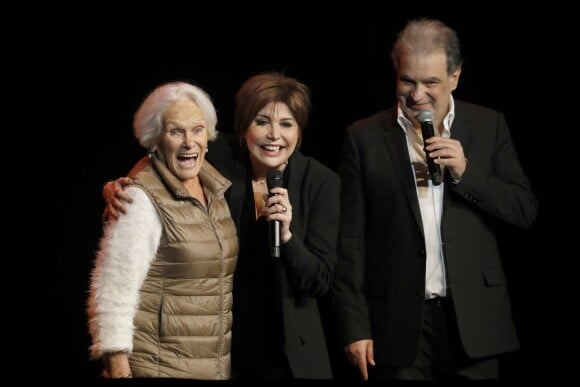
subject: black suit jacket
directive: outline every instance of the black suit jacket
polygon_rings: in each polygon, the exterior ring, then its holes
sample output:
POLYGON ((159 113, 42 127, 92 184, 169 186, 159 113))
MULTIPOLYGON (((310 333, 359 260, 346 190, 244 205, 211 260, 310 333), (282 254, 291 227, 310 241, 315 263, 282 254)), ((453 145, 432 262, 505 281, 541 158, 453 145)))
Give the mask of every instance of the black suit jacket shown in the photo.
MULTIPOLYGON (((293 236, 289 242, 281 246, 281 258, 277 263, 276 269, 277 283, 280 287, 275 294, 281 295, 279 301, 282 306, 284 339, 285 343, 284 350, 295 378, 314 379, 332 379, 331 367, 318 305, 318 298, 330 291, 336 262, 336 250, 338 234, 340 181, 338 174, 314 159, 302 155, 298 150, 290 158, 284 175, 285 183, 292 206, 293 217, 291 227, 293 236)), ((232 181, 232 186, 226 194, 234 220, 239 228, 246 184, 250 180, 245 166, 237 160, 220 151, 220 157, 211 159, 212 164, 232 181)), ((269 243, 266 235, 263 243, 269 243)))
MULTIPOLYGON (((404 131, 396 122, 396 107, 351 124, 347 131, 341 165, 342 189, 338 264, 333 292, 339 341, 342 346, 358 340, 373 338, 376 362, 398 367, 409 366, 416 357, 421 329, 425 282, 425 244, 418 200, 404 131)), ((530 226, 537 214, 537 201, 522 170, 503 114, 486 108, 455 100, 455 117, 450 136, 461 141, 468 164, 460 184, 453 185, 448 174, 444 176, 444 204, 441 227, 447 278, 462 344, 467 354, 472 357, 488 356, 517 349, 519 345, 513 321, 506 280, 495 235, 497 222, 524 227, 530 226)))

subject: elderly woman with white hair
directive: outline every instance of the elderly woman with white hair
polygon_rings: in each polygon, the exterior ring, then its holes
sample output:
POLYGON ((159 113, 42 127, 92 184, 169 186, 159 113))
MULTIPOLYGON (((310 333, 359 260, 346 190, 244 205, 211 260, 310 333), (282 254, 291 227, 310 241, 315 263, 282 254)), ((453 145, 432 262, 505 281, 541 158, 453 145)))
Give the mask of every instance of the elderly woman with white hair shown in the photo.
POLYGON ((134 167, 132 184, 126 190, 133 202, 125 216, 106 222, 92 272, 88 305, 89 329, 92 336, 91 357, 103 359, 105 376, 113 378, 134 377, 162 377, 212 380, 230 378, 230 363, 233 275, 238 253, 238 241, 235 226, 223 194, 232 183, 205 160, 209 142, 217 137, 216 112, 209 96, 198 87, 182 81, 162 85, 152 91, 136 112, 133 124, 136 138, 150 153, 134 167))

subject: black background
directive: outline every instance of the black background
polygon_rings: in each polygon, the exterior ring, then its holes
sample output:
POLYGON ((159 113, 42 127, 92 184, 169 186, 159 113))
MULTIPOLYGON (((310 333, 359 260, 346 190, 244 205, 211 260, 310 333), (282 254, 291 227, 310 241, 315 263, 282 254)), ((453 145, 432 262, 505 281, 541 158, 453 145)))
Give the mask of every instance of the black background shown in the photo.
POLYGON ((233 132, 233 102, 235 92, 245 78, 266 70, 281 70, 312 87, 313 110, 301 150, 336 169, 344 128, 350 123, 395 103, 394 75, 388 54, 397 33, 412 16, 438 17, 458 31, 465 60, 456 98, 492 107, 505 113, 519 157, 541 204, 538 219, 530 231, 504 229, 501 240, 522 349, 507 356, 502 372, 507 381, 565 378, 575 372, 569 352, 574 351, 575 331, 572 323, 578 297, 572 265, 576 242, 571 233, 577 211, 575 190, 568 186, 575 180, 576 168, 570 156, 577 131, 570 99, 577 82, 572 66, 575 47, 567 42, 573 26, 568 23, 568 9, 420 8, 396 8, 385 4, 383 9, 367 8, 169 8, 157 9, 37 8, 3 16, 14 25, 6 31, 5 83, 16 91, 4 96, 16 103, 6 111, 4 170, 12 171, 4 179, 12 194, 7 205, 11 217, 4 258, 9 270, 5 277, 8 300, 4 316, 10 324, 5 333, 21 376, 72 377, 85 381, 98 378, 100 365, 88 359, 89 338, 86 326, 85 303, 90 271, 101 229, 100 217, 104 204, 100 192, 105 181, 124 175, 144 152, 132 135, 132 115, 148 92, 161 83, 176 80, 192 81, 210 93, 218 110, 218 129, 225 134, 233 132))

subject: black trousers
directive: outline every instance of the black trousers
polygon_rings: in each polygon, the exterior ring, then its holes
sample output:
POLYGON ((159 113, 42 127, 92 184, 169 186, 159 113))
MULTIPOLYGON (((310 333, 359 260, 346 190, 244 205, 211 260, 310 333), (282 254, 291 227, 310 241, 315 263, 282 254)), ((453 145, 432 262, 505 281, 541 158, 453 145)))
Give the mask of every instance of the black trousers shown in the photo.
POLYGON ((411 366, 403 368, 396 368, 380 365, 369 367, 369 380, 378 379, 415 380, 491 380, 499 379, 499 362, 497 357, 478 359, 472 359, 466 355, 461 344, 452 304, 448 298, 436 298, 432 300, 425 301, 423 313, 424 318, 417 357, 411 366))

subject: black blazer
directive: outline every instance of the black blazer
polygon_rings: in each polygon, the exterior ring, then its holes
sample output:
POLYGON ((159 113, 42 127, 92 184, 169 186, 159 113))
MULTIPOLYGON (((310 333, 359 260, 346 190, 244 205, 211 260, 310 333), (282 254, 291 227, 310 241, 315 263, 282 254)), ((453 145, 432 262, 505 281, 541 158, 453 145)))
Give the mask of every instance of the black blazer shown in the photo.
MULTIPOLYGON (((418 200, 404 132, 395 120, 397 111, 395 107, 352 124, 347 130, 341 165, 342 186, 339 255, 333 294, 339 344, 344 345, 362 339, 373 338, 376 362, 398 367, 409 366, 416 357, 421 328, 425 281, 425 244, 418 200)), ((522 170, 503 114, 489 109, 455 100, 455 117, 450 136, 461 141, 468 164, 461 182, 453 186, 448 172, 444 177, 444 204, 441 229, 448 285, 455 311, 462 344, 467 354, 472 357, 488 356, 517 349, 519 345, 513 321, 506 280, 495 235, 497 222, 526 228, 531 225, 537 213, 537 201, 522 170)))
MULTIPOLYGON (((308 379, 328 379, 333 378, 317 298, 330 291, 336 262, 336 250, 338 234, 340 181, 338 174, 314 159, 302 155, 298 150, 291 156, 285 175, 285 183, 292 206, 293 217, 291 227, 293 237, 288 243, 282 245, 281 257, 276 268, 280 287, 277 292, 281 298, 285 339, 285 351, 294 377, 308 379)), ((226 194, 234 220, 239 227, 241 210, 243 203, 248 171, 239 161, 225 157, 218 161, 215 157, 210 162, 232 181, 232 186, 226 194)))

